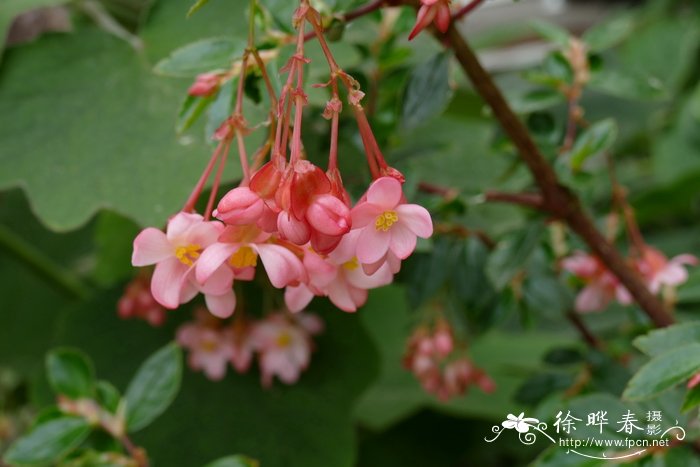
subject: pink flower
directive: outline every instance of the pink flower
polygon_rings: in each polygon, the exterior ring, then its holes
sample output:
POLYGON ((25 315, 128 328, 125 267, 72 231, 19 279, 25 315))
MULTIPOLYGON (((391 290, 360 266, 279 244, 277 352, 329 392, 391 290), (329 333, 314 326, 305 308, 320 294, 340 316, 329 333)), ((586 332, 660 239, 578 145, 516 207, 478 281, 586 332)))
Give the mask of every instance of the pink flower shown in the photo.
POLYGON ((402 202, 403 195, 400 182, 393 177, 381 177, 371 184, 367 192, 365 201, 360 202, 352 211, 352 221, 354 229, 361 229, 356 252, 359 262, 363 264, 373 264, 384 260, 390 252, 400 259, 405 259, 414 251, 416 244, 416 237, 427 238, 431 236, 433 230, 432 221, 427 210, 419 205, 411 204, 406 204, 402 202))
POLYGON ((293 384, 298 380, 302 371, 307 368, 310 361, 312 347, 311 334, 320 332, 322 328, 320 320, 310 315, 302 315, 296 321, 281 313, 276 313, 269 316, 264 320, 255 324, 251 337, 251 341, 258 352, 262 383, 264 387, 269 387, 272 383, 273 377, 277 376, 281 381, 287 384, 293 384))
MULTIPOLYGON (((211 296, 207 296, 207 301, 218 302, 227 294, 226 289, 230 290, 233 279, 233 273, 223 270, 214 275, 210 283, 195 283, 191 272, 203 250, 215 242, 224 227, 221 223, 204 221, 201 215, 181 212, 169 219, 166 233, 154 228, 146 228, 135 238, 132 265, 139 266, 156 265, 151 283, 151 291, 155 300, 166 308, 173 309, 190 300, 200 291, 211 296)), ((230 303, 230 296, 223 299, 230 303)))
POLYGON ((232 346, 230 340, 223 332, 218 329, 206 326, 203 322, 186 323, 177 330, 177 342, 189 350, 188 363, 191 368, 196 371, 203 371, 207 378, 214 381, 220 380, 225 376, 227 364, 232 357, 232 346))
POLYGON ((686 282, 688 278, 688 273, 684 265, 697 265, 698 260, 695 256, 688 254, 679 255, 669 260, 663 253, 656 249, 647 246, 644 250, 642 259, 638 261, 637 266, 640 272, 646 280, 649 288, 652 293, 656 293, 660 292, 663 286, 676 287, 686 282))
POLYGON ((427 27, 430 23, 434 22, 437 29, 442 32, 446 32, 449 27, 451 19, 450 4, 450 0, 421 0, 421 6, 418 12, 415 25, 409 36, 409 40, 411 40, 427 27))
POLYGON ((196 278, 199 283, 206 283, 219 270, 227 268, 226 262, 235 269, 255 268, 259 257, 271 282, 274 287, 281 288, 297 282, 304 277, 305 272, 300 260, 294 253, 284 246, 268 242, 270 235, 253 226, 228 226, 222 233, 218 242, 213 243, 205 249, 196 265, 196 278))
POLYGON ((687 387, 688 389, 692 389, 699 385, 700 383, 700 373, 697 373, 691 377, 688 381, 687 383, 687 387))
POLYGON ((192 96, 207 97, 211 96, 219 89, 221 77, 216 73, 204 73, 197 76, 195 81, 188 90, 188 94, 192 96))
POLYGON ((620 285, 617 279, 595 256, 586 254, 582 252, 578 252, 562 261, 562 267, 584 282, 585 286, 579 293, 575 301, 575 310, 583 313, 597 311, 601 311, 606 308, 613 299, 617 298, 620 303, 629 304, 631 299, 625 288, 620 285))

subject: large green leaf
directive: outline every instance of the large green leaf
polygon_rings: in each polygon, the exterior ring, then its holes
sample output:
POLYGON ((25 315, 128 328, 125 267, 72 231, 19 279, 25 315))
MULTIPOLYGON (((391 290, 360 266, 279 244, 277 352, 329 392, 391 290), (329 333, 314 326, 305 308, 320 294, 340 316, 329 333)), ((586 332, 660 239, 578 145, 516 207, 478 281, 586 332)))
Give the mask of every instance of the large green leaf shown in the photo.
POLYGON ((164 412, 174 399, 180 386, 182 374, 182 352, 176 344, 171 343, 158 351, 143 363, 127 388, 125 395, 127 415, 127 430, 132 431, 137 431, 148 425, 156 418, 164 412))
POLYGON ((182 204, 206 162, 206 149, 196 144, 188 146, 176 142, 173 131, 173 121, 178 99, 178 87, 151 76, 148 69, 128 45, 93 28, 85 28, 73 35, 51 36, 31 45, 9 51, 0 74, 0 137, 4 142, 0 155, 0 188, 16 185, 23 186, 28 193, 36 213, 52 228, 63 231, 84 223, 100 207, 111 207, 146 224, 160 224, 182 204))
POLYGON ((402 123, 405 128, 410 129, 420 125, 429 119, 437 115, 445 109, 452 95, 452 90, 449 84, 449 63, 450 55, 444 51, 437 54, 427 61, 414 69, 409 79, 403 103, 402 116, 402 123))
POLYGON ((90 431, 90 427, 87 421, 81 418, 73 417, 61 417, 50 420, 35 427, 27 434, 16 441, 8 450, 4 457, 5 461, 12 465, 37 465, 53 463, 78 445, 86 438, 90 431))
POLYGON ((641 400, 650 398, 686 380, 700 370, 700 343, 695 343, 679 347, 655 357, 641 368, 630 381, 623 394, 623 398, 630 400, 641 400))
POLYGON ((639 337, 634 340, 634 345, 647 355, 655 357, 679 347, 694 343, 700 343, 700 322, 690 322, 675 325, 668 327, 654 330, 645 335, 639 337))

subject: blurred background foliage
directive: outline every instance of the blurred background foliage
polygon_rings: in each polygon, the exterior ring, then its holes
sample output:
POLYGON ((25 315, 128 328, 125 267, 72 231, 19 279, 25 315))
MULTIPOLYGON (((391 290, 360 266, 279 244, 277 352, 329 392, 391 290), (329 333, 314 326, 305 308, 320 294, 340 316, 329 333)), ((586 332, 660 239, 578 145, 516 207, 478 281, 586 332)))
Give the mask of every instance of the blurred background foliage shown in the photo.
MULTIPOLYGON (((368 304, 356 315, 341 313, 322 298, 311 303, 328 324, 310 368, 297 385, 262 390, 255 375, 231 374, 217 384, 186 370, 180 395, 164 417, 134 437, 158 465, 197 465, 237 451, 260 460, 263 466, 396 466, 519 465, 531 462, 545 446, 526 447, 512 441, 489 445, 482 440, 508 413, 528 412, 545 420, 566 407, 614 406, 640 359, 630 340, 649 324, 637 308, 615 308, 583 319, 607 344, 605 352, 586 348, 567 319, 574 292, 553 267, 557 229, 535 213, 509 206, 484 203, 481 195, 486 189, 519 190, 532 186, 512 147, 446 53, 426 34, 409 45, 405 38, 415 16, 411 9, 403 8, 389 29, 376 14, 349 24, 332 47, 342 67, 358 78, 367 94, 372 122, 390 163, 407 174, 409 197, 428 207, 445 233, 419 245, 420 252, 405 264, 399 283, 371 293, 368 304), (444 404, 425 394, 412 376, 401 367, 401 356, 412 326, 436 308, 446 313, 470 347, 472 359, 495 379, 498 389, 490 395, 475 391, 444 404), (418 190, 421 181, 455 189, 451 196, 433 196, 418 190), (495 240, 494 245, 452 228, 460 225, 495 240)), ((0 449, 26 427, 31 410, 52 401, 43 372, 44 354, 55 345, 73 345, 93 357, 101 375, 122 388, 142 360, 172 339, 176 327, 189 317, 188 309, 170 313, 162 328, 118 318, 114 308, 126 282, 135 274, 130 265, 131 243, 140 226, 161 225, 179 208, 208 158, 210 134, 231 106, 231 90, 223 89, 188 130, 188 107, 180 108, 194 75, 241 53, 246 34, 244 2, 212 1, 189 19, 184 16, 192 0, 10 0, 0 6, 0 37, 9 37, 0 64, 0 449), (211 37, 224 44, 209 62, 179 67, 175 50, 211 37), (49 7, 34 36, 10 24, 16 16, 39 7, 49 7)), ((557 168, 564 179, 579 192, 602 226, 610 207, 610 186, 602 152, 611 151, 648 242, 669 254, 700 251, 700 84, 700 6, 694 1, 655 0, 633 4, 602 2, 592 24, 564 24, 591 44, 592 79, 581 102, 591 123, 612 119, 557 168)), ((541 2, 524 0, 514 5, 496 5, 470 17, 462 26, 547 155, 553 159, 565 129, 566 103, 550 86, 569 73, 556 51, 556 30, 531 25, 507 12, 527 4, 535 12, 541 2)), ((341 121, 340 161, 347 187, 357 196, 367 182, 358 134, 352 121, 341 121)), ((321 161, 327 151, 328 131, 320 116, 325 94, 313 90, 303 138, 311 159, 321 161)), ((700 274, 696 269, 678 293, 680 316, 694 317, 700 303, 700 274)), ((294 1, 263 0, 277 29, 289 31, 294 1)), ((692 450, 682 447, 654 457, 654 465, 694 465, 692 450)), ((327 71, 316 43, 310 42, 310 82, 324 82, 327 71)), ((678 412, 684 394, 672 391, 644 403, 678 412)), ((260 82, 251 82, 246 104, 252 115, 264 115, 265 103, 258 101, 260 82)), ((536 461, 538 465, 572 465, 563 450, 547 451, 536 461)), ((362 3, 354 0, 328 0, 327 9, 344 12, 362 3)), ((285 48, 269 68, 277 70, 291 52, 285 48)), ((566 12, 577 12, 577 2, 561 2, 566 12)), ((231 167, 226 179, 233 182, 238 175, 231 167)))

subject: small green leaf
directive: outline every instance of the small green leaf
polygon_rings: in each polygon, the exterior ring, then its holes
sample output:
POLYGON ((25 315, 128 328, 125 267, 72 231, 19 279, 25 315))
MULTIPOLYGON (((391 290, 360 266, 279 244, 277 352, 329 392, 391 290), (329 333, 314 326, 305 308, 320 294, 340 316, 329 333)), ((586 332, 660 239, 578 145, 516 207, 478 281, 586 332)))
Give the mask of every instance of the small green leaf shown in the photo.
POLYGON ((538 89, 530 91, 524 94, 520 94, 509 99, 509 102, 514 110, 518 113, 529 113, 547 109, 556 105, 564 102, 564 97, 558 90, 546 88, 548 89, 538 89))
POLYGON ((197 0, 190 8, 187 13, 188 18, 209 2, 209 0, 197 0))
POLYGON ((570 42, 570 33, 566 30, 552 23, 541 21, 533 21, 531 24, 532 29, 543 38, 557 45, 562 48, 568 47, 570 42))
POLYGON ((93 365, 87 356, 78 350, 74 349, 63 348, 54 350, 47 355, 46 362, 47 374, 49 382, 52 387, 57 393, 62 394, 74 399, 85 397, 91 397, 94 392, 95 379, 93 365))
POLYGON ((700 405, 700 386, 695 386, 687 391, 682 407, 682 412, 686 412, 700 405))
POLYGON ((188 95, 183 102, 180 108, 176 124, 176 133, 181 134, 188 130, 199 118, 204 112, 214 101, 214 96, 201 97, 188 95))
POLYGON ((128 387, 125 395, 127 416, 127 427, 130 432, 144 428, 167 409, 174 399, 179 389, 182 373, 182 357, 180 349, 176 344, 171 343, 158 351, 146 360, 142 365, 128 387))
POLYGON ((223 71, 229 69, 234 61, 240 58, 245 50, 246 44, 243 39, 221 38, 208 38, 191 43, 175 50, 167 57, 158 62, 153 69, 156 74, 175 77, 194 77, 201 73, 219 70, 223 71))
POLYGON ((629 400, 641 400, 650 398, 686 380, 700 370, 700 343, 689 344, 662 354, 652 359, 639 370, 629 382, 623 394, 623 398, 629 400))
POLYGON ((689 322, 675 325, 660 329, 653 330, 647 334, 636 338, 633 343, 640 350, 651 357, 655 357, 679 347, 695 343, 700 343, 700 322, 689 322))
POLYGON ((88 435, 91 429, 87 421, 81 418, 73 417, 63 417, 50 420, 33 428, 28 434, 20 438, 11 445, 4 457, 4 461, 11 465, 29 465, 53 463, 78 446, 88 435))
POLYGON ((538 222, 530 225, 526 228, 512 235, 508 238, 500 242, 496 248, 491 254, 486 265, 486 272, 487 276, 498 290, 505 288, 508 284, 525 266, 527 262, 535 250, 537 245, 540 240, 543 229, 542 224, 538 222))
POLYGON ((241 455, 235 455, 233 456, 229 456, 219 459, 207 464, 205 467, 259 467, 259 462, 257 461, 241 455))
POLYGON ((573 170, 578 171, 588 159, 610 149, 613 145, 617 137, 618 129, 616 122, 612 119, 606 119, 596 123, 590 127, 578 137, 572 149, 566 156, 570 162, 573 170))
POLYGON ((96 386, 97 398, 98 403, 105 409, 112 413, 116 413, 121 400, 121 396, 118 390, 110 383, 106 381, 99 381, 96 386))
POLYGON ((625 14, 615 16, 611 19, 595 25, 586 31, 582 38, 591 52, 601 52, 616 46, 624 40, 633 32, 636 25, 635 18, 632 14, 625 14))
POLYGON ((407 129, 415 128, 429 119, 441 113, 446 107, 454 92, 449 85, 449 54, 442 51, 414 69, 409 78, 403 103, 402 116, 402 126, 407 129))

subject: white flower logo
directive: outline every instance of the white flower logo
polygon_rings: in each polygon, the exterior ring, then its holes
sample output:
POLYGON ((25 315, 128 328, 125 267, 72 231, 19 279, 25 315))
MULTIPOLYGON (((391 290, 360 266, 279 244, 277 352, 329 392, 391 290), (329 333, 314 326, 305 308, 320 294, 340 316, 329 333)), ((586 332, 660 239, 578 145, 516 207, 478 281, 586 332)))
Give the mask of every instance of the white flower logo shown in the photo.
POLYGON ((524 418, 524 412, 521 412, 517 417, 512 414, 508 414, 506 420, 502 422, 502 426, 507 429, 516 429, 520 433, 527 433, 531 427, 536 426, 539 422, 539 420, 535 418, 524 418))

